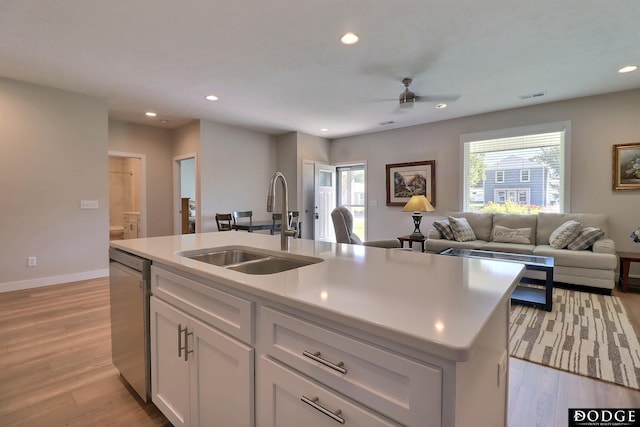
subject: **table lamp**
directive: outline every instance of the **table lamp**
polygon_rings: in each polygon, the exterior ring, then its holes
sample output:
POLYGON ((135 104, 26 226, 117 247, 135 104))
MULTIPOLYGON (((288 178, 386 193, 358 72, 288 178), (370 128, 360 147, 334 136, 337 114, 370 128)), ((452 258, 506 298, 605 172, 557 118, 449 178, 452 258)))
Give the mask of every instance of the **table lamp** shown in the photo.
POLYGON ((411 198, 402 209, 402 212, 413 212, 413 217, 414 225, 415 229, 411 235, 413 237, 424 237, 419 228, 422 216, 422 212, 436 211, 430 203, 426 196, 422 195, 415 195, 411 197, 411 198))

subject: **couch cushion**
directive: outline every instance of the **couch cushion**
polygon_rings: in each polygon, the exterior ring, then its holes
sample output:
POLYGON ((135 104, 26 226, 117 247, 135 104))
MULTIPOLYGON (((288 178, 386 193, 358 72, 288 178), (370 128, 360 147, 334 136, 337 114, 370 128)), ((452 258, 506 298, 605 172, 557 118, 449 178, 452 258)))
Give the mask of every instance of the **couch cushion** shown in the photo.
POLYGON ((549 245, 556 249, 560 249, 564 248, 579 235, 582 229, 582 225, 578 222, 574 220, 569 220, 564 223, 555 229, 551 234, 549 238, 549 245))
POLYGON ((537 245, 533 252, 534 255, 554 257, 554 266, 577 267, 587 269, 594 269, 615 270, 618 262, 615 254, 594 253, 590 251, 572 251, 564 249, 555 249, 548 245, 537 245))
POLYGON ((532 232, 531 228, 519 228, 513 229, 494 224, 492 236, 492 242, 509 243, 530 244, 531 242, 530 238, 532 232))
POLYGON ((533 214, 513 214, 495 213, 493 216, 493 227, 500 226, 512 229, 523 228, 529 228, 531 232, 529 240, 529 243, 535 245, 536 241, 537 215, 533 214))
POLYGON ((456 218, 449 215, 448 219, 456 241, 463 242, 469 241, 476 240, 475 234, 472 228, 466 218, 456 218))
POLYGON ((449 240, 453 240, 455 239, 454 234, 450 225, 448 221, 446 220, 442 220, 438 221, 434 221, 433 223, 433 227, 440 232, 441 236, 445 239, 449 240))
POLYGON ((451 248, 472 249, 480 249, 488 242, 481 240, 476 240, 464 242, 459 242, 454 240, 438 239, 426 239, 425 242, 425 251, 432 253, 439 253, 447 249, 451 248))
POLYGON ((574 220, 581 223, 583 227, 596 227, 602 229, 605 233, 605 238, 608 234, 608 222, 606 214, 579 214, 565 213, 561 214, 557 213, 546 213, 542 212, 538 214, 537 224, 536 241, 537 244, 548 244, 551 233, 560 225, 569 220, 574 220))
POLYGON ((452 216, 458 218, 466 218, 478 240, 482 240, 489 241, 491 238, 493 219, 493 213, 461 212, 447 212, 444 217, 452 216))
POLYGON ((584 250, 590 247, 599 239, 604 236, 604 231, 598 228, 594 227, 585 227, 577 237, 567 245, 568 250, 584 250))
POLYGON ((522 254, 526 254, 531 255, 536 245, 526 244, 504 243, 492 241, 488 242, 480 248, 482 250, 498 252, 504 252, 522 254))

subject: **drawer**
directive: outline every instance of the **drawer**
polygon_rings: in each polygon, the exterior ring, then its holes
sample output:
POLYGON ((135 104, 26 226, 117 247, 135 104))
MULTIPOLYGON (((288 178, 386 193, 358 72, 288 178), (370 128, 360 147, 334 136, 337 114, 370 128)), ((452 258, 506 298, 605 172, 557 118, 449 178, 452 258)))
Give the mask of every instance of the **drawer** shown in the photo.
POLYGON ((240 298, 206 284, 197 282, 178 275, 154 265, 151 266, 151 291, 153 295, 192 315, 204 322, 248 344, 252 344, 254 336, 254 302, 240 298))
POLYGON ((267 359, 263 357, 259 360, 258 371, 259 394, 261 398, 258 403, 257 416, 261 426, 270 427, 332 427, 343 424, 353 427, 381 427, 400 426, 382 417, 338 394, 329 390, 273 361, 267 359))
POLYGON ((424 427, 440 426, 442 414, 442 372, 440 368, 417 362, 322 326, 267 307, 261 307, 259 338, 262 349, 272 357, 351 398, 403 424, 424 427))

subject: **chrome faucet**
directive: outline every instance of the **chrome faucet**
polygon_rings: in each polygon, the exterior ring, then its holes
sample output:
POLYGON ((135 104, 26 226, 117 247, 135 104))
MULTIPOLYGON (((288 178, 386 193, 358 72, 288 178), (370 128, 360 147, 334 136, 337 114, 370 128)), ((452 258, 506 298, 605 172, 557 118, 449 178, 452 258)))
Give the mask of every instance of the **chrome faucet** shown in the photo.
POLYGON ((289 244, 288 237, 295 235, 296 231, 289 228, 288 213, 288 188, 286 180, 284 176, 281 172, 275 172, 271 178, 269 188, 267 199, 267 212, 273 212, 274 202, 275 202, 276 182, 281 177, 283 195, 282 200, 282 206, 281 237, 281 250, 289 250, 289 244))

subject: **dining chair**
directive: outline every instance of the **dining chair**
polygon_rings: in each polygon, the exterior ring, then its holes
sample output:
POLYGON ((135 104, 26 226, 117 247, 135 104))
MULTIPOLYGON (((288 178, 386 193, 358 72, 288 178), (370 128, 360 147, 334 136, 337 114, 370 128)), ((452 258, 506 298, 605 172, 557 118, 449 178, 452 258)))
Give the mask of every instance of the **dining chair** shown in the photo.
POLYGON ((282 214, 280 213, 273 213, 272 216, 272 227, 269 234, 273 235, 281 230, 282 218, 282 214))
POLYGON ((233 211, 232 215, 233 217, 233 224, 232 228, 236 230, 247 230, 248 232, 252 232, 252 210, 248 211, 233 211), (248 218, 248 225, 245 220, 239 222, 238 219, 248 218))
POLYGON ((218 230, 219 231, 228 231, 232 230, 232 224, 231 226, 232 219, 232 215, 230 214, 220 214, 216 213, 215 217, 218 230))

